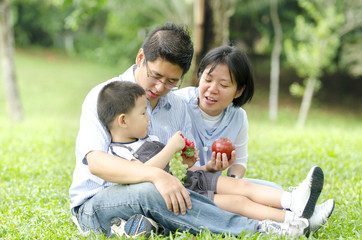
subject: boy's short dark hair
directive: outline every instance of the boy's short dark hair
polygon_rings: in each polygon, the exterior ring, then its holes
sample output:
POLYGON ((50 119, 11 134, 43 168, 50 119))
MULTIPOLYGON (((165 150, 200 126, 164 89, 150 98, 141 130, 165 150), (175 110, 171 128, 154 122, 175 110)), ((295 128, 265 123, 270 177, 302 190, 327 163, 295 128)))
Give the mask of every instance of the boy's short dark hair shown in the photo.
POLYGON ((240 107, 251 100, 253 96, 254 92, 254 80, 251 65, 249 60, 246 54, 240 50, 235 47, 227 46, 222 46, 211 50, 204 56, 199 65, 198 74, 199 79, 207 66, 211 65, 210 73, 212 72, 217 65, 222 64, 226 64, 229 70, 231 81, 237 83, 237 90, 241 90, 245 85, 245 89, 241 96, 233 100, 233 105, 236 107, 240 107), (233 79, 232 74, 234 75, 235 79, 233 79))
POLYGON ((135 103, 138 98, 146 94, 142 87, 135 83, 126 81, 114 81, 104 86, 100 92, 98 96, 97 105, 97 110, 98 116, 100 120, 103 124, 109 131, 112 122, 118 114, 127 114, 135 107, 135 103))
POLYGON ((143 50, 147 61, 155 61, 159 57, 162 59, 177 65, 183 69, 183 75, 189 70, 191 63, 193 55, 194 50, 192 41, 188 31, 185 26, 179 25, 172 23, 166 23, 165 25, 157 27, 150 32, 145 40, 142 45, 143 50))

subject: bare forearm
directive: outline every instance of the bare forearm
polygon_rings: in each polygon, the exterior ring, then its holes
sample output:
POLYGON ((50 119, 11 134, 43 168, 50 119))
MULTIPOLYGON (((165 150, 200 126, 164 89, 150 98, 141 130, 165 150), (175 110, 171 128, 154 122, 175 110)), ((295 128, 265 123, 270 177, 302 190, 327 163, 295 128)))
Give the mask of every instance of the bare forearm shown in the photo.
POLYGON ((107 181, 117 183, 126 184, 130 184, 144 182, 154 182, 161 169, 156 168, 145 164, 140 164, 136 162, 130 161, 114 156, 101 151, 95 151, 88 153, 86 157, 89 167, 91 173, 107 181))
POLYGON ((171 159, 176 151, 178 150, 168 144, 157 154, 146 162, 144 163, 147 165, 164 169, 171 159))

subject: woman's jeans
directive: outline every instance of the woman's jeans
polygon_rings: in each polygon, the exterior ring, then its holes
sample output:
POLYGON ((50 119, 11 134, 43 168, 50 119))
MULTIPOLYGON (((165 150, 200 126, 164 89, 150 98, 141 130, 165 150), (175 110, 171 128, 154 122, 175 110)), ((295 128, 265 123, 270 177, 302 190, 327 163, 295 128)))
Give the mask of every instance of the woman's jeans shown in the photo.
POLYGON ((185 215, 176 215, 167 209, 165 202, 161 195, 152 183, 147 182, 143 183, 126 185, 116 185, 106 188, 84 203, 77 211, 76 216, 84 232, 92 231, 98 233, 110 234, 110 223, 112 218, 117 217, 127 220, 134 214, 141 214, 154 220, 163 228, 163 233, 167 234, 178 229, 182 231, 187 230, 194 234, 207 229, 214 233, 229 233, 233 235, 238 235, 243 231, 255 231, 258 221, 250 219, 222 210, 211 201, 205 197, 190 190, 190 194, 192 205, 192 209, 187 211, 185 215))

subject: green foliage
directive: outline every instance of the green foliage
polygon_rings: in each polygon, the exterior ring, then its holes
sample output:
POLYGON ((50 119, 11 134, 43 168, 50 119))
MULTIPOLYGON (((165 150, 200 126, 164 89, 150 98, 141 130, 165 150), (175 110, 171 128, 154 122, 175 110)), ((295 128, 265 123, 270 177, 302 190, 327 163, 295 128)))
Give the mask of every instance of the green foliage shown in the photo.
POLYGON ((339 11, 335 4, 335 0, 299 0, 298 2, 305 12, 306 16, 302 15, 298 15, 295 20, 294 39, 289 38, 285 40, 285 51, 288 63, 295 69, 300 78, 307 79, 303 87, 294 83, 290 88, 292 95, 299 95, 303 93, 303 97, 298 120, 297 125, 303 126, 307 117, 314 93, 318 89, 314 86, 320 86, 320 79, 325 68, 330 70, 336 67, 333 60, 340 45, 340 39, 339 30, 344 22, 344 14, 339 11))
POLYGON ((362 76, 362 49, 360 40, 362 39, 362 32, 357 32, 356 34, 352 34, 348 36, 346 36, 346 41, 343 42, 342 48, 343 50, 341 54, 340 68, 344 71, 347 70, 351 75, 355 77, 362 76))
MULTIPOLYGON (((70 54, 75 54, 110 65, 121 66, 129 65, 134 62, 134 58, 148 30, 167 21, 171 21, 188 25, 192 32, 193 26, 193 7, 194 1, 188 0, 148 0, 138 4, 133 0, 11 0, 14 15, 14 26, 16 46, 25 47, 36 45, 65 49, 70 54)), ((235 0, 235 12, 230 21, 230 41, 248 50, 249 54, 268 55, 272 52, 272 44, 268 44, 273 37, 273 31, 270 19, 269 0, 254 1, 250 0, 235 0)), ((310 11, 316 11, 310 16, 304 16, 307 22, 318 17, 319 12, 324 12, 326 8, 322 7, 323 11, 319 11, 320 5, 326 2, 333 2, 338 13, 344 13, 347 17, 344 26, 338 30, 343 46, 337 54, 337 62, 341 61, 339 71, 347 71, 355 76, 361 76, 360 59, 358 53, 361 48, 360 28, 362 21, 357 17, 361 15, 361 0, 342 0, 338 1, 326 0, 324 1, 304 1, 304 7, 310 11), (317 3, 318 7, 313 7, 310 2, 317 3)), ((299 14, 305 15, 302 11, 303 7, 298 6, 297 1, 279 0, 279 15, 283 28, 283 36, 290 37, 294 35, 294 24, 295 16, 299 14)), ((325 30, 328 24, 336 21, 333 19, 326 21, 325 30)), ((329 68, 335 64, 327 64, 329 68)))
MULTIPOLYGON (((80 0, 82 1, 72 1, 63 5, 72 9, 71 13, 65 18, 65 28, 73 30, 75 51, 85 57, 104 63, 117 66, 123 66, 132 64, 141 45, 149 29, 157 25, 163 24, 168 21, 173 21, 178 23, 182 23, 183 18, 178 16, 189 12, 187 6, 184 1, 168 1, 154 0, 146 1, 136 7, 134 0, 128 0, 118 1, 114 0, 90 1, 80 0)), ((191 21, 186 22, 191 24, 191 21)))
POLYGON ((14 33, 17 46, 28 46, 32 45, 51 46, 56 45, 54 41, 64 30, 63 24, 63 20, 68 13, 67 11, 62 11, 54 5, 53 5, 51 1, 45 0, 31 0, 27 1, 23 0, 15 0, 11 1, 14 19, 14 33))
MULTIPOLYGON (((290 94, 295 97, 302 98, 305 92, 306 81, 308 80, 304 80, 303 83, 304 81, 303 85, 299 84, 298 82, 294 82, 290 85, 289 90, 290 94)), ((314 92, 318 92, 318 91, 322 86, 322 85, 321 81, 317 81, 315 86, 314 88, 314 92)))
POLYGON ((65 49, 68 53, 75 54, 103 63, 115 66, 127 66, 134 63, 135 57, 148 31, 155 26, 163 24, 168 21, 192 25, 192 1, 180 0, 165 1, 161 0, 153 0, 145 1, 135 7, 135 2, 132 0, 125 0, 121 1, 115 0, 32 0, 28 1, 22 0, 14 0, 12 3, 14 11, 15 21, 14 25, 16 45, 21 47, 33 45, 50 46, 65 49))
POLYGON ((70 29, 74 31, 78 29, 79 25, 83 22, 88 20, 94 18, 95 15, 98 15, 98 13, 102 8, 107 1, 108 0, 96 0, 78 1, 68 0, 61 3, 62 2, 57 3, 64 8, 70 7, 72 10, 70 14, 65 18, 65 27, 66 29, 70 29))
POLYGON ((344 15, 336 11, 338 11, 332 1, 328 1, 328 4, 319 0, 312 1, 306 0, 298 0, 299 4, 306 12, 309 16, 299 15, 296 18, 294 42, 292 39, 285 39, 285 51, 288 61, 296 70, 299 76, 303 78, 308 78, 312 77, 318 79, 322 74, 322 70, 326 67, 332 65, 332 61, 340 44, 339 34, 338 31, 344 20, 344 15))

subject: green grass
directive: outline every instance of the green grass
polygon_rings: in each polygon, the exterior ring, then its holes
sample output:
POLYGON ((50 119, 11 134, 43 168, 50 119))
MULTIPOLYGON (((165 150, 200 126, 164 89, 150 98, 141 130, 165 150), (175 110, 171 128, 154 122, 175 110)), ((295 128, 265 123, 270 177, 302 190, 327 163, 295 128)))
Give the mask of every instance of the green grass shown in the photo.
MULTIPOLYGON (((68 190, 72 180, 72 174, 75 162, 74 151, 75 138, 77 134, 81 104, 87 92, 96 84, 116 75, 125 70, 106 67, 44 51, 18 51, 17 60, 17 72, 20 92, 25 112, 25 121, 19 125, 7 121, 2 84, 0 87, 0 239, 88 239, 79 235, 70 218, 68 190)), ((258 178, 274 181, 285 187, 294 186, 304 179, 309 169, 314 165, 320 165, 325 173, 325 185, 319 203, 333 197, 336 201, 336 208, 330 220, 312 239, 362 239, 362 201, 361 197, 362 181, 361 177, 362 165, 362 130, 361 117, 348 113, 333 113, 320 109, 313 109, 304 130, 293 127, 298 113, 293 108, 281 109, 279 122, 273 125, 267 121, 267 111, 257 104, 252 103, 246 107, 250 124, 249 137, 249 157, 247 177, 258 178)), ((205 232, 196 236, 181 232, 170 236, 154 236, 153 239, 229 239, 243 239, 247 235, 237 236, 226 236, 205 232)), ((274 237, 254 235, 249 239, 270 239, 274 237)), ((91 239, 106 239, 102 236, 92 236, 91 239)))

